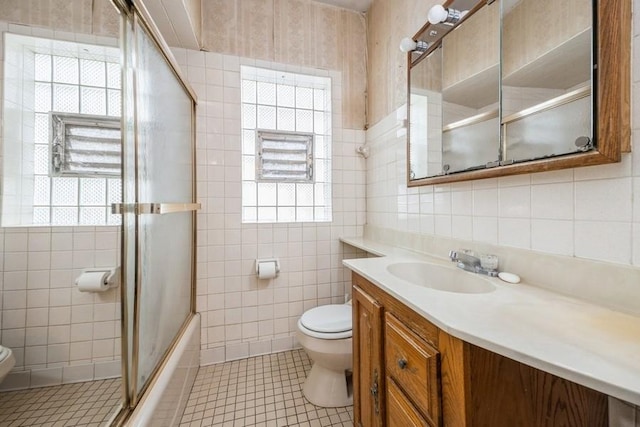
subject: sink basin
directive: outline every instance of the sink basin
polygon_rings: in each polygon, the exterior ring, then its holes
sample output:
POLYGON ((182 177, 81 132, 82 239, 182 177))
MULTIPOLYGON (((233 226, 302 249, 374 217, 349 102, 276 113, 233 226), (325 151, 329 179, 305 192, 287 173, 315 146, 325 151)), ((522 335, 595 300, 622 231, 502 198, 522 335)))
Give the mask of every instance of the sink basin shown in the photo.
POLYGON ((389 273, 398 278, 416 285, 426 287, 440 291, 471 294, 476 293, 488 293, 495 290, 495 286, 485 278, 472 273, 465 272, 460 270, 422 262, 404 262, 390 264, 387 268, 389 273))

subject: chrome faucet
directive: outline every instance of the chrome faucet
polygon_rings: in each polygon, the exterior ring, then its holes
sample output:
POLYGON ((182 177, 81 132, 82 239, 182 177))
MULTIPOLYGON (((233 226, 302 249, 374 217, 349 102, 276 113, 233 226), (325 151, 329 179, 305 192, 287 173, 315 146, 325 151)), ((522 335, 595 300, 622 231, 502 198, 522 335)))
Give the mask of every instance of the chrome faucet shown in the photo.
POLYGON ((453 250, 449 252, 449 257, 451 261, 456 262, 456 266, 466 271, 487 275, 491 277, 498 277, 498 272, 497 268, 486 268, 482 266, 481 258, 471 255, 468 250, 461 249, 457 251, 453 250))

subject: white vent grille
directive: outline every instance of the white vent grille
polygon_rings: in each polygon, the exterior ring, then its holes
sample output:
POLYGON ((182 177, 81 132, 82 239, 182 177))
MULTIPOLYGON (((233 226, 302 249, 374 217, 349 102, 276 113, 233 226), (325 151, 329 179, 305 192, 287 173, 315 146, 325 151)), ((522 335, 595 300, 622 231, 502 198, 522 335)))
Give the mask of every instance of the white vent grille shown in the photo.
POLYGON ((257 175, 259 181, 313 182, 313 134, 281 132, 258 130, 257 135, 258 152, 257 175))
POLYGON ((113 177, 121 175, 121 139, 120 120, 114 117, 51 113, 51 119, 53 136, 51 150, 51 176, 59 176, 113 177))

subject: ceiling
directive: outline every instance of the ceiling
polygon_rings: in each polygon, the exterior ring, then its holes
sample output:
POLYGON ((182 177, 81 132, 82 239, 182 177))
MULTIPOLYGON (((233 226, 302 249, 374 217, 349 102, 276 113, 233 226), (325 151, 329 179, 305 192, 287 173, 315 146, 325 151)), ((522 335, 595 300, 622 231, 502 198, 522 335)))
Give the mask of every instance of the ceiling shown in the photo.
POLYGON ((360 12, 364 12, 367 11, 371 4, 372 0, 315 0, 315 1, 336 6, 360 12))

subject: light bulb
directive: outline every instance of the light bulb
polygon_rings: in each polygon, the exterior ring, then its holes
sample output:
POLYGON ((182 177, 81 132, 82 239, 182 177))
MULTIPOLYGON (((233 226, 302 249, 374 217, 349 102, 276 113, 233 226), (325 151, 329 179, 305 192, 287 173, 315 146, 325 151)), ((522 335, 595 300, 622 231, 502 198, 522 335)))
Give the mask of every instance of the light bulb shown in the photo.
POLYGON ((415 50, 417 46, 417 43, 412 39, 408 37, 406 37, 402 39, 399 47, 401 51, 407 53, 415 50))
POLYGON ((428 21, 433 25, 446 21, 448 14, 447 10, 441 5, 435 5, 429 10, 428 15, 428 21))
POLYGON ((446 9, 441 5, 434 5, 430 10, 428 14, 428 22, 433 25, 444 23, 448 25, 454 25, 464 17, 468 12, 468 10, 460 11, 456 9, 450 8, 446 9))
POLYGON ((406 53, 413 52, 418 53, 416 54, 421 54, 427 51, 430 45, 426 42, 421 40, 415 41, 408 37, 402 39, 399 47, 401 51, 406 53))

